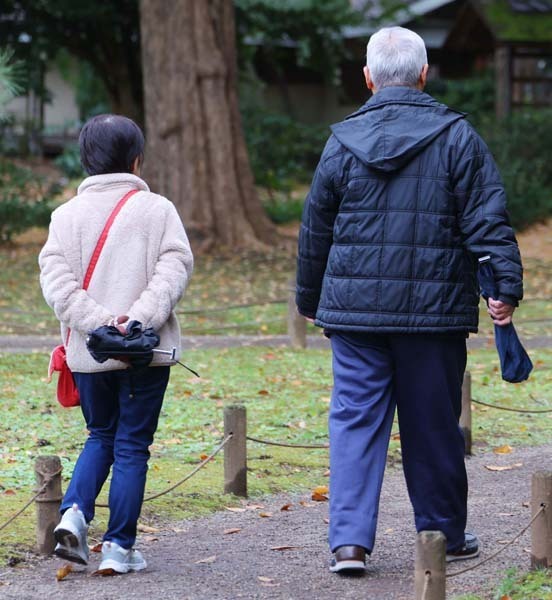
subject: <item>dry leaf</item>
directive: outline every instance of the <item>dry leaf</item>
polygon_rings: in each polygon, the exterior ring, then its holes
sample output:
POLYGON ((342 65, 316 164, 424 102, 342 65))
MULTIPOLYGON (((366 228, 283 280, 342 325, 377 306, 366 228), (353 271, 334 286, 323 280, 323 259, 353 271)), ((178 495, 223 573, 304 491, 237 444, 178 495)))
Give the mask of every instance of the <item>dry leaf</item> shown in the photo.
POLYGON ((317 493, 318 492, 313 492, 311 496, 311 500, 319 502, 326 501, 328 500, 328 497, 326 495, 317 493))
POLYGON ((93 572, 92 575, 95 576, 115 576, 119 574, 112 568, 108 568, 106 569, 99 569, 93 572))
POLYGON ((297 546, 287 545, 283 545, 281 546, 275 546, 270 548, 270 550, 277 551, 282 551, 295 549, 299 549, 301 547, 297 546))
POLYGON ((325 524, 329 524, 330 522, 329 518, 323 518, 323 521, 325 524))
POLYGON ((216 555, 214 555, 195 561, 195 564, 209 564, 215 562, 215 561, 217 557, 216 555))
POLYGON ((272 583, 274 580, 268 577, 262 576, 258 576, 258 580, 262 582, 268 583, 272 583))
POLYGON ((395 441, 399 441, 400 439, 400 433, 395 433, 397 434, 392 435, 391 439, 395 441))
POLYGON ((137 525, 137 529, 139 532, 146 533, 157 533, 161 530, 160 529, 146 525, 140 523, 137 525))
POLYGON ((311 503, 306 501, 299 501, 299 504, 304 507, 310 507, 315 506, 311 503))
POLYGON ((208 455, 203 453, 199 455, 201 456, 199 457, 201 461, 207 460, 206 459, 210 456, 208 455))
POLYGON ((330 475, 330 469, 328 469, 324 472, 323 476, 325 477, 329 477, 330 475))
POLYGON ((100 553, 102 550, 103 543, 101 542, 98 543, 94 545, 95 546, 90 547, 90 551, 96 553, 100 553))
POLYGON ((292 505, 291 503, 288 503, 284 505, 279 509, 282 511, 289 511, 292 505))
POLYGON ((143 537, 145 538, 142 539, 147 542, 155 542, 159 541, 159 538, 155 536, 151 535, 143 537))
POLYGON ((508 454, 512 452, 513 448, 509 445, 503 445, 493 449, 493 452, 497 454, 508 454))
POLYGON ((223 534, 228 535, 237 533, 241 531, 241 528, 232 528, 228 529, 224 529, 223 534))
POLYGON ((246 511, 246 509, 241 507, 225 507, 226 510, 233 512, 241 513, 246 511))
POLYGON ((261 390, 259 390, 258 393, 260 395, 268 395, 269 393, 269 391, 265 389, 261 390))
POLYGON ((313 493, 324 495, 328 494, 329 490, 328 486, 324 485, 320 486, 318 486, 314 488, 313 493))
POLYGON ((504 595, 502 596, 501 596, 500 600, 513 600, 510 598, 512 597, 508 595, 504 595))
POLYGON ((265 506, 261 504, 250 504, 246 506, 247 511, 248 510, 256 510, 265 508, 265 506))
POLYGON ((65 565, 58 569, 56 573, 56 581, 60 581, 66 578, 68 574, 72 572, 74 567, 70 564, 65 564, 65 565))
POLYGON ((503 466, 493 465, 485 465, 485 468, 491 471, 505 471, 510 470, 521 467, 524 463, 515 463, 515 464, 503 466))
POLYGON ((273 516, 273 514, 269 512, 261 512, 260 511, 259 516, 263 518, 268 518, 273 516))
POLYGON ((522 506, 527 508, 530 507, 530 503, 528 502, 524 502, 523 501, 522 506))

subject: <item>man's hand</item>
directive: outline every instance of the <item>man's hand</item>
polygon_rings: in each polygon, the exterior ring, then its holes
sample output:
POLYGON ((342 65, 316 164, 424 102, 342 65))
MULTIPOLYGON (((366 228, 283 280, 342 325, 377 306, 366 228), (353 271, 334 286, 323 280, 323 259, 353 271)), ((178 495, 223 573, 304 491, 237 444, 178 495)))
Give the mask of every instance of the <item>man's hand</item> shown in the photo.
POLYGON ((502 326, 506 325, 512 322, 512 316, 516 307, 495 299, 489 298, 488 301, 488 312, 495 325, 502 326))

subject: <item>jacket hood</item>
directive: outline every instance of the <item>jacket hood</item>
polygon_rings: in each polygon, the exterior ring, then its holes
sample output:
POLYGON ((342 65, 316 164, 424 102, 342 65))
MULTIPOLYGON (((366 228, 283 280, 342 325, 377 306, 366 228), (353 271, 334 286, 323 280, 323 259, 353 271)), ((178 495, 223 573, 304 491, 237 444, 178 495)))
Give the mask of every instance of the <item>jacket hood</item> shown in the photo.
POLYGON ((416 89, 405 87, 388 87, 379 91, 358 111, 341 122, 331 126, 331 130, 340 143, 348 149, 362 162, 372 168, 385 172, 390 172, 400 169, 429 144, 440 134, 458 120, 465 118, 465 114, 450 109, 427 94, 416 89))

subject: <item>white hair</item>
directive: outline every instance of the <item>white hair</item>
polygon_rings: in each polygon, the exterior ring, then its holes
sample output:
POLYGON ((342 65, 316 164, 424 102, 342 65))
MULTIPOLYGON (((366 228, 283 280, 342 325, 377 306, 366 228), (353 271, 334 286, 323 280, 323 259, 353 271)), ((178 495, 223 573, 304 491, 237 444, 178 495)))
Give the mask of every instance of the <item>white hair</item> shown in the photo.
POLYGON ((373 83, 376 89, 394 85, 402 85, 415 88, 418 83, 422 69, 427 63, 427 53, 423 39, 416 33, 408 29, 396 26, 396 27, 383 28, 371 36, 367 46, 367 65, 373 83))

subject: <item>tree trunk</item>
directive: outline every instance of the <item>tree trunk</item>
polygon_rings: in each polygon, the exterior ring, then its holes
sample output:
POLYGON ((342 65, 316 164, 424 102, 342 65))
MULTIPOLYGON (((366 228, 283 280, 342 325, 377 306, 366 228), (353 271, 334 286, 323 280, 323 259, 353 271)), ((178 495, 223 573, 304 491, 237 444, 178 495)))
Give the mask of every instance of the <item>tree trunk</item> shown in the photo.
POLYGON ((204 250, 216 245, 230 247, 254 247, 274 243, 277 238, 275 228, 266 216, 256 193, 242 130, 237 95, 237 75, 233 0, 180 0, 174 3, 163 0, 141 0, 141 31, 147 144, 145 167, 145 177, 153 190, 166 196, 174 202, 190 235, 204 250))

